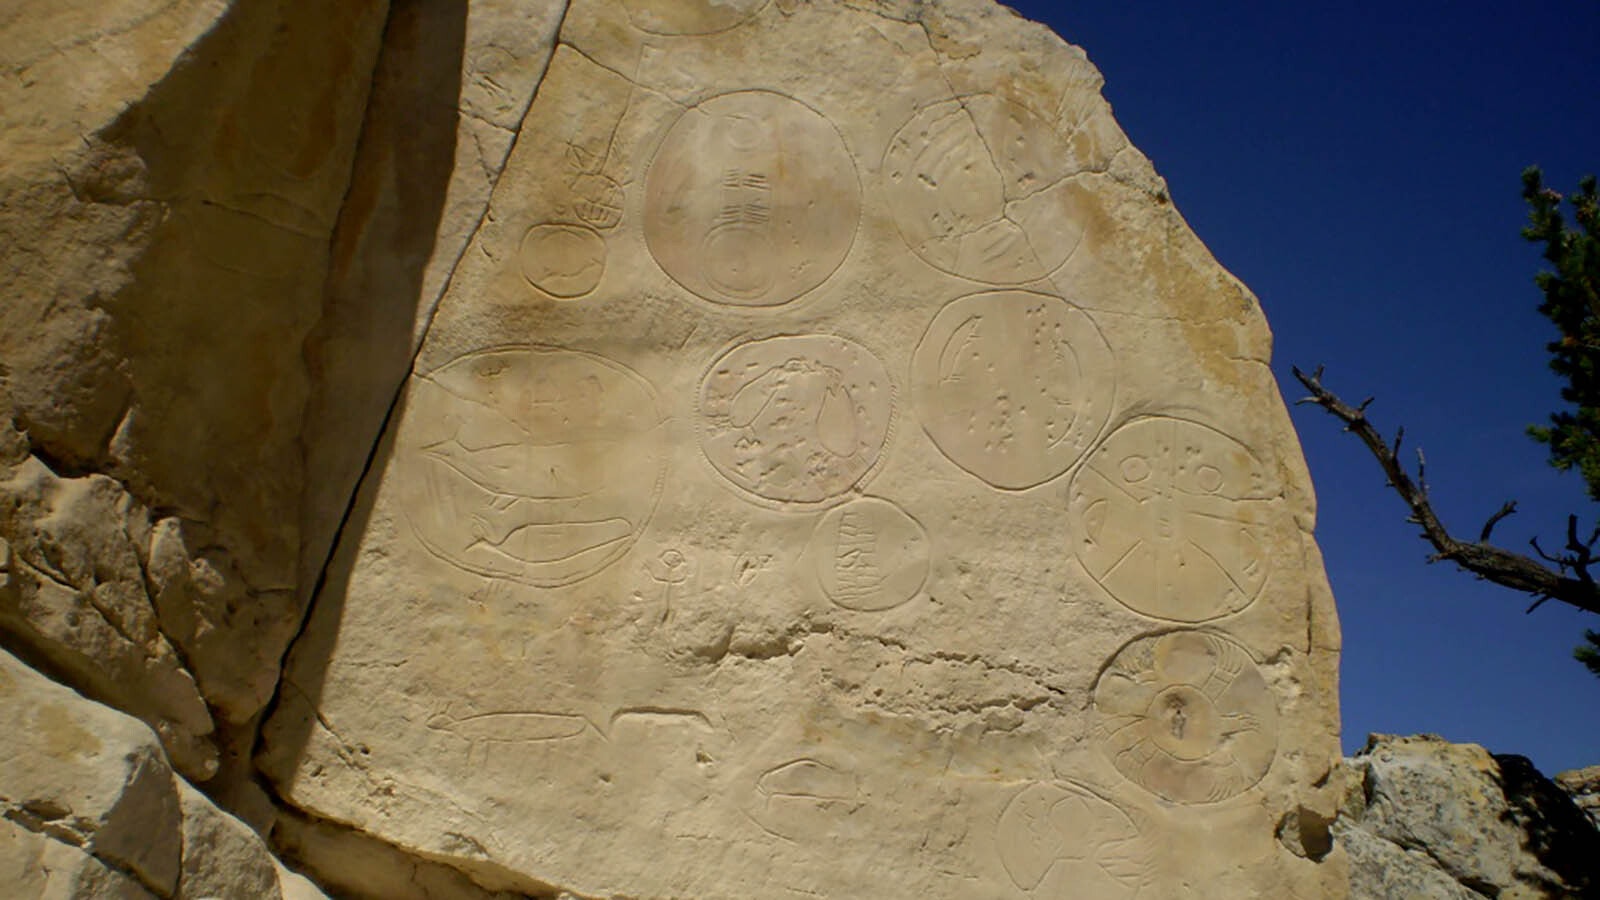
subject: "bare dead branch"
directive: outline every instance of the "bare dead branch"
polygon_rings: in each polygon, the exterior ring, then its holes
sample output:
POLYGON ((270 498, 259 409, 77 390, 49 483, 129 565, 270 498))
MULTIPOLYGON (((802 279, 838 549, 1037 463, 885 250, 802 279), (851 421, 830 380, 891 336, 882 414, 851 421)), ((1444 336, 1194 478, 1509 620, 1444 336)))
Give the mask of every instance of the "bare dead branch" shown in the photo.
POLYGON ((1485 523, 1480 533, 1479 542, 1485 542, 1489 540, 1493 529, 1501 520, 1516 512, 1516 501, 1506 501, 1485 523))
POLYGON ((1575 516, 1569 519, 1567 555, 1549 556, 1533 541, 1535 553, 1556 568, 1488 543, 1488 537, 1494 525, 1514 511, 1515 505, 1509 502, 1486 523, 1477 542, 1468 542, 1452 537, 1430 505, 1425 478, 1425 459, 1419 448, 1415 481, 1398 459, 1399 434, 1391 446, 1365 416, 1371 398, 1353 408, 1322 385, 1323 366, 1308 374, 1295 367, 1292 374, 1312 395, 1301 402, 1316 403, 1339 420, 1364 443, 1377 460, 1392 487, 1410 509, 1410 520, 1421 528, 1423 538, 1437 551, 1429 561, 1448 560, 1483 579, 1537 597, 1529 612, 1551 598, 1591 613, 1600 614, 1600 591, 1587 570, 1594 563, 1593 542, 1578 542, 1575 516))

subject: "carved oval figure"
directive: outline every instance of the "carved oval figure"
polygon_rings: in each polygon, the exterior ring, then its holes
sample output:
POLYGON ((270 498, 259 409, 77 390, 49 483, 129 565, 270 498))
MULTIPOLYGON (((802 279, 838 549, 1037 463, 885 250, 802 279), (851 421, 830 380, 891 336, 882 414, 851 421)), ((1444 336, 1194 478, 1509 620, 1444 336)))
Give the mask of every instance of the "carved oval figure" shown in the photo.
POLYGON ((917 597, 928 577, 930 565, 929 540, 923 526, 893 503, 880 498, 864 497, 832 509, 819 520, 808 545, 813 570, 824 593, 838 606, 861 611, 879 611, 893 608, 917 597))
POLYGON ((1270 767, 1277 747, 1277 709, 1275 699, 1247 650, 1227 638, 1207 632, 1183 631, 1133 641, 1119 652, 1099 678, 1093 695, 1096 720, 1094 735, 1097 746, 1124 776, 1160 797, 1184 804, 1214 803, 1237 795, 1258 783, 1270 767))
POLYGON ((407 470, 402 508, 420 542, 436 556, 471 573, 543 587, 566 585, 592 575, 626 554, 652 514, 661 488, 667 457, 654 390, 639 375, 615 362, 593 354, 552 347, 514 347, 471 353, 412 380, 401 450, 407 470))
POLYGON ((912 364, 912 401, 928 435, 950 461, 995 487, 1012 491, 1032 487, 1063 474, 1085 454, 1110 415, 1114 390, 1113 357, 1102 335, 1084 311, 1056 297, 1019 291, 999 291, 968 296, 949 303, 936 315, 916 348, 912 364))
POLYGON ((565 224, 539 224, 530 229, 519 246, 518 262, 523 275, 533 286, 558 299, 575 299, 587 294, 596 287, 605 270, 607 251, 604 240, 591 228, 565 224))
POLYGON ((1084 191, 1066 179, 1076 171, 1075 156, 1066 138, 1026 108, 993 95, 978 94, 940 102, 919 110, 891 139, 881 170, 898 231, 911 250, 929 264, 946 273, 996 285, 1018 285, 1047 277, 1064 263, 1082 240, 1084 191))
POLYGON ((835 500, 863 481, 876 466, 891 429, 894 410, 894 389, 881 363, 869 351, 851 341, 830 335, 797 335, 756 340, 736 346, 713 364, 702 381, 699 400, 701 446, 706 457, 718 472, 749 494, 780 503, 819 504, 835 500))
POLYGON ((817 287, 839 267, 853 242, 860 211, 860 190, 854 164, 836 129, 818 113, 785 95, 762 91, 745 91, 718 96, 687 110, 671 128, 650 165, 645 184, 644 230, 648 247, 661 268, 679 284, 708 301, 735 306, 764 307, 786 303, 817 287))
POLYGON ((1155 850, 1126 811, 1089 789, 1073 783, 1035 783, 1018 793, 1007 805, 996 825, 996 842, 1004 868, 1019 889, 1039 897, 1133 898, 1151 880, 1155 850))
POLYGON ((683 0, 679 2, 663 3, 658 0, 625 0, 628 16, 633 25, 646 33, 665 36, 712 34, 734 28, 750 19, 766 6, 768 0, 683 0))
POLYGON ((1241 443, 1215 429, 1183 419, 1150 416, 1119 428, 1098 448, 1074 478, 1070 505, 1075 521, 1076 553, 1086 570, 1119 602, 1144 615, 1179 622, 1199 622, 1238 612, 1259 596, 1267 579, 1264 533, 1274 511, 1274 488, 1264 465, 1241 443))

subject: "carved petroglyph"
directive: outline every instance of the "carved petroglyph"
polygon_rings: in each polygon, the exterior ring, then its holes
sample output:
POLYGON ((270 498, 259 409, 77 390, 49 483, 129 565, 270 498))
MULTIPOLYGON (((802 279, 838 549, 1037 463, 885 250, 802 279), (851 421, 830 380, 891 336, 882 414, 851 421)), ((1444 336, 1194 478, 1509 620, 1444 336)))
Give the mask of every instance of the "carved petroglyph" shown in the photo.
POLYGON ((1217 802, 1239 794, 1256 784, 1271 766, 1277 747, 1277 711, 1275 699, 1247 651, 1229 639, 1207 632, 1183 631, 1137 640, 1122 649, 1099 678, 1094 695, 1096 744, 1124 776, 1161 797, 1181 804, 1217 802))
POLYGON ((849 340, 825 334, 767 338, 738 345, 714 363, 704 378, 700 391, 701 443, 706 457, 717 471, 749 494, 784 503, 821 503, 834 500, 862 482, 878 463, 890 432, 894 410, 894 389, 881 363, 870 352, 849 340))
POLYGON ((763 307, 787 303, 821 284, 840 265, 853 242, 860 211, 860 189, 852 159, 834 126, 810 108, 783 95, 761 91, 745 91, 718 96, 687 110, 671 128, 652 161, 646 179, 644 230, 650 251, 663 270, 685 288, 710 301, 729 305, 763 307))
POLYGON ((519 246, 518 259, 520 270, 529 283, 557 299, 575 299, 586 295, 596 287, 605 271, 607 256, 606 243, 593 229, 577 225, 545 223, 534 226, 525 235, 519 246))
POLYGON ((515 347, 470 353, 413 380, 403 450, 410 473, 402 503, 417 538, 436 556, 467 571, 543 587, 566 585, 593 574, 622 556, 642 531, 657 502, 666 461, 654 391, 639 375, 612 361, 580 351, 543 347, 515 347))
POLYGON ((1071 507, 1078 524, 1076 551, 1085 568, 1118 600, 1138 613, 1174 621, 1197 622, 1236 612, 1257 598, 1267 579, 1264 551, 1265 531, 1270 526, 1274 489, 1264 466, 1244 445, 1212 428, 1182 419, 1155 417, 1135 421, 1113 432, 1074 478, 1071 507))
POLYGON ((794 840, 823 837, 830 833, 832 821, 856 811, 863 804, 859 776, 847 769, 813 757, 800 757, 767 769, 754 782, 755 802, 748 811, 755 822, 772 834, 794 840))
POLYGON ((666 36, 711 34, 731 29, 747 21, 761 11, 769 0, 688 0, 684 2, 663 3, 658 0, 624 0, 629 18, 635 27, 647 33, 666 36))
POLYGON ((429 729, 450 734, 467 742, 468 764, 476 758, 480 763, 486 761, 490 745, 533 744, 568 740, 582 736, 591 726, 585 717, 575 714, 539 711, 506 711, 455 715, 449 705, 429 715, 425 723, 429 729))
POLYGON ((1019 291, 998 291, 966 296, 947 304, 933 319, 916 349, 912 366, 912 399, 924 428, 941 451, 959 466, 993 486, 1004 489, 1030 488, 1061 475, 1083 456, 1110 416, 1114 391, 1113 356, 1102 335, 1084 311, 1056 297, 1019 291))
POLYGON ((814 573, 824 593, 838 606, 863 611, 887 610, 913 599, 921 590, 929 574, 930 560, 929 540, 923 526, 890 501, 870 497, 854 500, 827 512, 818 522, 807 548, 814 573))
POLYGON ((1063 179, 1073 173, 1074 157, 1065 138, 1024 107, 992 95, 980 94, 940 102, 921 109, 894 135, 885 155, 882 173, 899 233, 913 252, 940 271, 996 285, 1018 285, 1043 278, 1063 265, 1083 237, 1080 193, 1063 179))
POLYGON ((1016 887, 1037 897, 1133 898, 1152 879, 1154 849, 1128 814, 1107 799, 1078 784, 1062 783, 1034 783, 1017 794, 1006 807, 996 825, 995 841, 1003 865, 1016 887))
POLYGON ((661 623, 671 618, 673 593, 675 588, 679 588, 692 578, 696 569, 695 564, 681 551, 675 548, 670 548, 663 551, 659 556, 644 563, 644 569, 649 576, 659 587, 661 598, 661 623))

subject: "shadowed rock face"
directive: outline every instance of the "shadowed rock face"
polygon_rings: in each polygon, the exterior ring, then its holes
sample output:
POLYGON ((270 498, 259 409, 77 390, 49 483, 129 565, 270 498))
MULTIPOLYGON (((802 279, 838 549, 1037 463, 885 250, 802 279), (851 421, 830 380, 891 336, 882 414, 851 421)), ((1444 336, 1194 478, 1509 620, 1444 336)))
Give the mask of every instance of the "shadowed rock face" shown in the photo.
POLYGON ((1490 754, 1478 745, 1450 743, 1430 734, 1407 737, 1372 734, 1364 751, 1347 760, 1349 793, 1332 833, 1350 856, 1352 898, 1441 897, 1567 898, 1592 896, 1600 887, 1600 833, 1566 791, 1536 771, 1526 757, 1490 754))
MULTIPOLYGON (((154 728, 168 761, 344 894, 374 897, 1341 897, 1346 853, 1327 839, 1337 803, 1337 623, 1314 541, 1309 480, 1266 361, 1271 340, 1254 297, 1218 266, 1171 207, 1163 183, 1115 125, 1085 54, 986 0, 826 5, 779 0, 361 0, 26 2, 1 16, 0 193, 0 337, 0 640, 34 666, 154 728)), ((174 793, 160 830, 237 868, 165 852, 135 867, 42 825, 8 843, 19 860, 66 852, 92 891, 267 896, 294 883, 258 864, 192 791, 174 793)))

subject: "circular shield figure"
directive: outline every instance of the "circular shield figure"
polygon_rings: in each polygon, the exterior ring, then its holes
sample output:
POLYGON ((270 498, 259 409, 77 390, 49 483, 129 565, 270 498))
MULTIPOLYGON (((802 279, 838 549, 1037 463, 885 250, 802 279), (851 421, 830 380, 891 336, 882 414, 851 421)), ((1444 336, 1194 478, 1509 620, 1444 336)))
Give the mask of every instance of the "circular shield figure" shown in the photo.
POLYGON ((916 597, 927 580, 930 567, 929 541, 923 526, 892 502, 867 496, 836 507, 821 517, 807 547, 814 573, 823 592, 838 606, 861 611, 879 611, 894 608, 916 597))
POLYGON ((1273 484, 1264 465, 1242 443, 1203 424, 1169 417, 1149 417, 1116 429, 1074 477, 1070 504, 1076 527, 1076 553, 1086 570, 1119 602, 1144 615, 1178 622, 1197 623, 1240 611, 1259 595, 1267 579, 1266 532, 1275 509, 1273 484))
POLYGON ((562 586, 593 575, 625 554, 652 516, 662 484, 667 456, 655 394, 648 383, 630 369, 600 356, 557 347, 514 347, 467 354, 412 380, 401 438, 401 459, 406 468, 402 506, 416 536, 433 555, 466 571, 542 587, 562 586))
POLYGON ((963 297, 948 304, 934 317, 916 348, 912 364, 912 398, 920 421, 939 450, 954 463, 994 487, 1011 490, 1030 488, 1062 475, 1083 456, 1110 416, 1114 391, 1113 354, 1086 312, 1057 297, 1020 291, 997 291, 963 297))
POLYGON ((876 467, 891 429, 894 407, 894 389, 882 364, 868 350, 851 341, 830 335, 798 335, 776 337, 740 344, 716 360, 703 379, 699 396, 700 440, 705 457, 719 473, 748 494, 778 503, 819 504, 835 501, 864 480, 876 467))
POLYGON ((1122 648, 1099 678, 1094 692, 1095 745, 1125 777, 1164 799, 1189 804, 1218 802, 1236 796, 1261 781, 1275 757, 1277 738, 1277 702, 1247 650, 1227 638, 1207 632, 1183 631, 1137 640, 1122 648))
POLYGON ((650 164, 645 185, 644 232, 651 255, 673 280, 704 299, 725 305, 763 307, 787 303, 820 285, 839 267, 853 242, 860 213, 860 189, 853 161, 836 129, 823 116, 789 97, 767 91, 743 91, 717 96, 689 109, 671 128, 650 164))
POLYGON ((927 263, 944 272, 994 285, 1019 285, 1047 277, 1064 264, 1083 238, 1085 191, 1067 179, 1076 172, 1075 153, 1065 137, 1025 107, 990 94, 977 94, 932 104, 920 110, 893 136, 881 168, 896 227, 909 248, 927 263))
POLYGON ((1127 812, 1090 789, 1069 782, 1032 784, 1010 800, 996 825, 996 842, 1005 870, 1019 889, 1041 898, 1067 897, 1134 898, 1152 876, 1154 849, 1127 812))
POLYGON ((558 299, 575 299, 587 294, 597 286, 605 270, 607 252, 604 240, 593 230, 583 226, 563 224, 539 224, 528 230, 519 246, 518 261, 522 274, 533 286, 558 299))

